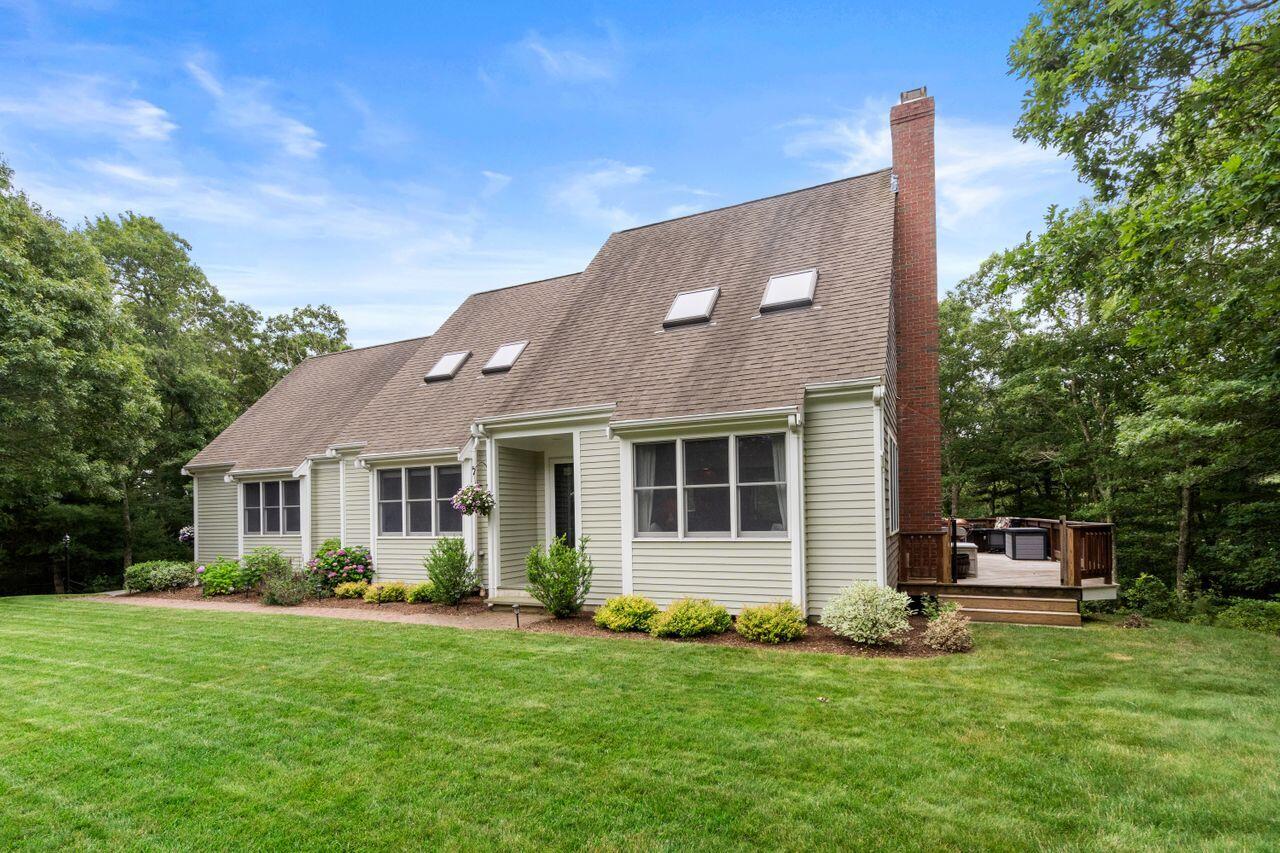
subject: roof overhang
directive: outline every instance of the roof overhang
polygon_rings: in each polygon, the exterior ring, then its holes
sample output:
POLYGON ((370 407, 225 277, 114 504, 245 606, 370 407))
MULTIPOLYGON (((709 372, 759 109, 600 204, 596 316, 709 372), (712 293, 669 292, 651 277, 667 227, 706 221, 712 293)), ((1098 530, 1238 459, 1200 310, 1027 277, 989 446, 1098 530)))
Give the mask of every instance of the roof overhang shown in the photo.
POLYGON ((246 479, 281 477, 296 477, 294 467, 273 467, 254 469, 230 470, 224 476, 224 481, 230 483, 246 479))
POLYGON ((882 387, 885 379, 881 374, 874 376, 809 384, 804 387, 806 400, 846 397, 853 395, 874 394, 877 387, 882 387))
POLYGON ((427 459, 456 458, 460 451, 459 447, 455 446, 372 453, 358 455, 355 460, 357 467, 366 468, 399 463, 414 462, 427 459))
POLYGON ((187 476, 195 476, 202 473, 211 473, 228 470, 234 467, 235 462, 223 462, 221 463, 189 463, 180 469, 182 475, 187 476))
POLYGON ((610 426, 610 432, 630 439, 660 436, 677 433, 681 435, 703 432, 733 432, 758 429, 798 428, 804 419, 799 406, 787 406, 704 414, 672 416, 613 422, 610 426))
POLYGON ((617 407, 615 403, 499 415, 479 418, 472 424, 471 435, 475 438, 504 438, 537 435, 570 431, 574 429, 592 425, 605 426, 617 407))

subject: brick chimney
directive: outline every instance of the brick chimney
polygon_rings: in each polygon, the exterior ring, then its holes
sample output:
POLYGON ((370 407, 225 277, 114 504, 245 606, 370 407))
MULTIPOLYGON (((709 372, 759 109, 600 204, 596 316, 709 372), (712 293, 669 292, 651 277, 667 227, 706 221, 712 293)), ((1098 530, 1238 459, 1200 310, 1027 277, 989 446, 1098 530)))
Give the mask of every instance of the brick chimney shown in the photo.
POLYGON ((896 351, 897 430, 899 442, 900 524, 903 531, 933 530, 942 526, 940 401, 938 371, 938 325, 934 133, 934 102, 923 87, 902 93, 900 103, 891 109, 892 168, 897 188, 893 254, 893 284, 896 351))

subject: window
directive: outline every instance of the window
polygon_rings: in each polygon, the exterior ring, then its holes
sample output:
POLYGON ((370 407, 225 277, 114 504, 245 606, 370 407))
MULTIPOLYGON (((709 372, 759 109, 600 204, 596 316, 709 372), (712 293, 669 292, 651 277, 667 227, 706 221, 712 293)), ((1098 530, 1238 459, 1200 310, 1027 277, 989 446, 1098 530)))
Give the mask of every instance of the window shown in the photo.
POLYGON ((636 444, 634 448, 635 536, 640 537, 694 538, 701 537, 756 537, 785 536, 787 529, 786 466, 786 439, 783 433, 692 439, 636 444))
POLYGON ((485 373, 492 373, 505 371, 511 368, 527 346, 529 341, 520 341, 506 344, 499 347, 481 370, 485 373))
POLYGON ((635 485, 636 535, 649 536, 678 533, 678 501, 676 485, 676 442, 664 442, 660 443, 641 444, 635 445, 635 485))
POLYGON ((719 292, 718 287, 678 293, 673 301, 663 323, 665 328, 708 321, 714 308, 719 292))
POLYGON ((447 380, 453 378, 470 355, 470 351, 456 351, 442 355, 425 377, 425 381, 430 382, 447 380))
POLYGON ((271 480, 243 484, 243 529, 246 534, 255 535, 299 533, 301 528, 301 501, 300 480, 271 480))
POLYGON ((886 462, 888 469, 888 498, 886 510, 888 516, 887 521, 889 535, 898 533, 900 526, 899 489, 899 453, 898 444, 894 436, 886 432, 886 462))
POLYGON ((765 312, 812 304, 817 280, 817 269, 810 270, 775 276, 768 280, 760 307, 761 312, 765 312))
POLYGON ((461 465, 425 466, 377 469, 377 494, 379 535, 428 536, 462 532, 462 515, 451 506, 451 499, 461 486, 461 465))

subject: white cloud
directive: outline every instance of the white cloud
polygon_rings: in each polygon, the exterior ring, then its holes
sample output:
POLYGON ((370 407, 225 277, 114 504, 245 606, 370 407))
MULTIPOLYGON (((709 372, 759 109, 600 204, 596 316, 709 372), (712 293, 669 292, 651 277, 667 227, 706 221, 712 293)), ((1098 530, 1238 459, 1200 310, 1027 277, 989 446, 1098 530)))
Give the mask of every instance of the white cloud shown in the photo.
POLYGON ((187 71, 201 88, 213 98, 217 106, 217 114, 230 128, 255 133, 261 138, 277 146, 290 156, 301 159, 313 159, 324 146, 314 128, 281 112, 268 100, 266 84, 262 81, 235 80, 228 84, 219 79, 207 66, 209 62, 204 56, 196 56, 184 63, 187 71))
POLYGON ((652 171, 650 167, 629 165, 611 160, 602 160, 592 164, 585 170, 572 175, 553 193, 553 200, 558 207, 587 222, 606 226, 612 230, 621 230, 637 224, 637 217, 618 203, 606 201, 605 196, 624 188, 633 187, 643 181, 652 171))
POLYGON ((66 130, 83 133, 105 135, 121 142, 166 140, 178 127, 166 110, 147 100, 114 93, 109 90, 120 87, 103 77, 67 77, 58 82, 40 87, 26 97, 0 96, 0 115, 7 115, 29 127, 42 130, 66 130))
POLYGON ((481 173, 486 180, 485 186, 481 191, 481 196, 485 198, 490 198, 502 192, 512 181, 512 177, 508 175, 493 171, 483 170, 481 173))
POLYGON ((534 58, 543 72, 554 79, 570 82, 608 81, 616 77, 621 59, 621 46, 611 31, 604 41, 555 44, 535 31, 531 31, 519 44, 519 48, 534 58))
MULTIPOLYGON (((1050 203, 1069 203, 1082 195, 1066 161, 1051 151, 1015 140, 1006 126, 942 118, 937 119, 935 147, 939 236, 939 278, 945 285, 970 273, 987 254, 1009 246, 1040 225, 1043 211, 1050 203)), ((888 103, 869 100, 859 109, 834 118, 805 118, 783 125, 791 134, 784 144, 785 154, 808 161, 831 178, 860 174, 893 165, 888 103)))

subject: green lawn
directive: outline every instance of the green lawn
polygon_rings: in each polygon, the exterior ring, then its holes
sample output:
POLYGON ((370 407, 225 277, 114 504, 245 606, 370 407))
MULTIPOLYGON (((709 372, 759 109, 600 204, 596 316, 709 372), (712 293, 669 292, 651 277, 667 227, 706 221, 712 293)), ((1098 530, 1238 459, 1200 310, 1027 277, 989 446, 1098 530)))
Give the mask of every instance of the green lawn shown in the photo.
POLYGON ((1096 624, 1082 631, 978 625, 975 654, 927 660, 860 659, 649 642, 627 642, 293 617, 166 610, 47 598, 0 599, 0 847, 190 848, 567 847, 670 849, 739 847, 1052 848, 1280 848, 1280 641, 1256 634, 1168 624, 1140 632, 1096 624))

